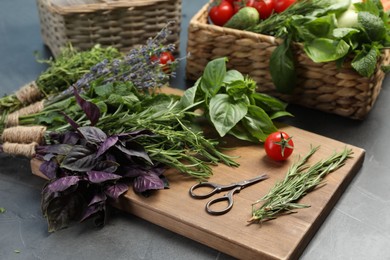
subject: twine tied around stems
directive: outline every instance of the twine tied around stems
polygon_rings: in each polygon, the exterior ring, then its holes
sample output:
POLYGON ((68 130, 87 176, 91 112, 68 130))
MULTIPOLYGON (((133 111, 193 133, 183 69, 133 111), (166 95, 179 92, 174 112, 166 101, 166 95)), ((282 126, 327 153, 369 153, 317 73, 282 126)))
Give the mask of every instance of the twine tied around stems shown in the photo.
POLYGON ((4 129, 1 139, 2 143, 15 143, 24 144, 39 143, 37 144, 43 143, 44 139, 44 134, 46 130, 46 127, 42 126, 14 126, 16 127, 12 127, 4 129))
POLYGON ((18 110, 12 113, 7 116, 5 121, 6 121, 5 125, 7 128, 19 125, 19 116, 29 115, 32 114, 40 112, 44 109, 44 100, 42 100, 37 102, 18 110))
POLYGON ((2 145, 3 152, 8 154, 25 156, 26 157, 31 158, 35 156, 35 149, 38 144, 39 143, 35 143, 35 142, 27 144, 13 143, 12 143, 7 142, 2 145))
POLYGON ((27 105, 32 103, 40 99, 41 99, 42 94, 37 86, 35 81, 31 81, 33 82, 28 83, 19 89, 15 94, 15 95, 19 101, 23 104, 27 105))

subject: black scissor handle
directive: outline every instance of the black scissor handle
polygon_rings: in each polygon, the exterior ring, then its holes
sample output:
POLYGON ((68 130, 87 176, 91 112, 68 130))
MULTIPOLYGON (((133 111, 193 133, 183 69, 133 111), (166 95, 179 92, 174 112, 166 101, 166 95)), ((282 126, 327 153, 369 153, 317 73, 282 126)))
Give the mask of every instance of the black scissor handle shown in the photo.
POLYGON ((237 187, 233 189, 226 194, 221 197, 216 198, 209 201, 206 205, 206 212, 212 215, 221 215, 226 213, 230 211, 233 206, 234 203, 233 198, 234 193, 239 192, 241 189, 241 187, 237 187), (213 204, 216 204, 223 201, 227 201, 228 205, 224 209, 220 210, 213 210, 212 207, 213 204))
POLYGON ((221 191, 221 186, 217 184, 208 182, 202 182, 204 183, 199 183, 192 186, 189 191, 191 196, 192 197, 198 199, 204 199, 209 197, 221 191), (196 189, 203 188, 203 187, 210 188, 212 189, 208 191, 208 192, 200 194, 195 192, 196 189))

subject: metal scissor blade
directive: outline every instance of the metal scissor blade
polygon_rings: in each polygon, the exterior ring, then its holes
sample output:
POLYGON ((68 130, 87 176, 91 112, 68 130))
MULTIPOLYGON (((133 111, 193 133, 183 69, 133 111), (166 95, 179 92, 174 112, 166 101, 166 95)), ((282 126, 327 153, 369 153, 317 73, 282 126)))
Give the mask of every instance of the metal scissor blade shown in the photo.
POLYGON ((268 175, 264 174, 259 176, 258 176, 254 178, 237 183, 237 186, 241 186, 241 190, 242 189, 246 187, 261 181, 269 178, 268 175))

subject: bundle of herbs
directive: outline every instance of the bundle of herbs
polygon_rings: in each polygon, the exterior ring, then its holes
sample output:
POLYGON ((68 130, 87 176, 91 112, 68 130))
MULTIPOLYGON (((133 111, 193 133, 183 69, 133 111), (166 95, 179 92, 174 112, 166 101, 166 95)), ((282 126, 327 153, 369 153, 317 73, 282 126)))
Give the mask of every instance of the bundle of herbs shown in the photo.
POLYGON ((180 104, 187 106, 193 106, 203 111, 205 117, 211 124, 221 138, 227 134, 231 135, 241 140, 253 142, 264 141, 269 134, 278 131, 272 120, 285 116, 293 116, 286 109, 287 104, 278 99, 256 91, 257 87, 256 82, 248 76, 244 76, 238 70, 227 70, 226 66, 227 58, 218 58, 209 62, 205 68, 202 76, 198 79, 193 87, 186 90, 180 104))
MULTIPOLYGON (((283 43, 278 46, 272 53, 270 61, 270 73, 273 81, 278 91, 291 94, 296 81, 295 61, 291 46, 293 41, 301 43, 307 56, 315 62, 325 62, 336 61, 341 67, 344 61, 351 58, 351 65, 362 77, 370 77, 374 73, 381 54, 381 50, 390 46, 390 39, 389 34, 390 30, 389 15, 384 10, 380 0, 368 0, 351 4, 350 0, 304 0, 296 2, 283 12, 274 15, 246 30, 270 35, 284 39, 283 43)), ((383 67, 384 72, 388 72, 388 67, 383 67)))
MULTIPOLYGON (((48 68, 39 75, 35 82, 37 88, 40 93, 40 99, 55 95, 68 88, 78 80, 82 76, 89 71, 92 66, 105 59, 110 61, 121 56, 120 52, 116 49, 112 47, 102 47, 97 45, 86 51, 76 51, 70 44, 62 49, 60 53, 55 59, 51 58, 46 60, 39 60, 37 61, 48 65, 48 68)), ((18 98, 16 93, 0 98, 0 113, 2 112, 11 113, 29 104, 24 103, 18 98)))
POLYGON ((345 164, 346 160, 352 156, 352 150, 346 148, 340 152, 336 152, 328 158, 317 162, 311 166, 307 164, 307 163, 310 158, 320 147, 311 147, 309 153, 297 162, 290 166, 284 179, 276 183, 267 194, 257 201, 252 206, 252 218, 248 221, 251 223, 262 223, 262 222, 274 219, 278 216, 285 214, 293 213, 297 209, 310 207, 310 205, 302 204, 297 202, 304 196, 318 187, 322 184, 324 184, 323 180, 326 175, 337 170, 345 164))
MULTIPOLYGON (((117 53, 112 49, 107 49, 107 56, 102 55, 105 53, 100 53, 97 61, 94 65, 89 67, 88 71, 81 76, 70 86, 55 94, 48 96, 43 103, 44 107, 41 112, 27 115, 25 119, 22 115, 18 117, 17 125, 29 125, 35 118, 39 121, 45 120, 49 126, 57 119, 56 114, 49 113, 54 109, 63 109, 69 106, 69 98, 73 96, 73 89, 75 88, 81 93, 87 93, 91 86, 99 86, 107 84, 111 82, 130 82, 139 89, 148 92, 167 84, 171 76, 175 76, 174 68, 179 60, 171 61, 166 65, 171 68, 168 73, 162 70, 160 63, 153 58, 158 57, 164 52, 174 50, 174 44, 164 45, 169 34, 170 22, 166 27, 161 30, 154 38, 150 38, 146 44, 131 50, 125 55, 120 55, 117 59, 113 53, 117 53)), ((1 131, 7 126, 6 113, 0 122, 0 129, 1 131)), ((68 61, 64 60, 64 63, 69 64, 68 61)), ((63 122, 61 118, 59 122, 63 122)))

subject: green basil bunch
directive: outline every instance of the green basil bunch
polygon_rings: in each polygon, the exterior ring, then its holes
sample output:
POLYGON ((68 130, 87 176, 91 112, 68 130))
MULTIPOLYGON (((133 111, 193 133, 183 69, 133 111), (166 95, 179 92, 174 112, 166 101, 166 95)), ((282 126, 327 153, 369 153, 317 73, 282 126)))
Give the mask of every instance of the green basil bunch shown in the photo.
POLYGON ((255 81, 247 76, 242 75, 238 70, 227 70, 226 63, 228 58, 218 58, 209 62, 205 68, 203 74, 196 82, 193 87, 186 90, 180 102, 183 107, 188 107, 192 106, 197 109, 202 109, 206 118, 211 122, 218 134, 222 137, 228 134, 232 135, 239 139, 253 142, 264 141, 270 133, 277 131, 277 129, 273 122, 274 119, 284 116, 292 116, 286 109, 286 104, 273 97, 256 91, 257 87, 255 81))

